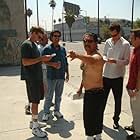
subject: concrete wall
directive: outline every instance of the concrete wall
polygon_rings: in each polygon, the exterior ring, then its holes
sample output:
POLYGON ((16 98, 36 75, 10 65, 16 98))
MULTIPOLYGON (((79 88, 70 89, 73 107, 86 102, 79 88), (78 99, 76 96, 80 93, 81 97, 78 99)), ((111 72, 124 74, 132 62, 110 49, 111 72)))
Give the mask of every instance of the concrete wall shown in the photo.
POLYGON ((23 40, 25 40, 26 36, 25 28, 25 24, 24 7, 24 1, 22 0, 0 0, 0 21, 0 65, 16 65, 20 63, 20 46, 23 40))
MULTIPOLYGON (((77 20, 73 23, 71 30, 72 36, 72 40, 74 41, 78 41, 82 40, 82 38, 83 34, 87 31, 92 32, 97 34, 98 32, 97 18, 91 18, 89 24, 87 24, 87 27, 85 24, 82 18, 77 19, 79 20, 75 19, 77 20)), ((123 29, 123 32, 125 37, 128 38, 128 37, 130 33, 131 26, 130 23, 132 23, 128 20, 122 19, 109 19, 110 21, 110 23, 116 22, 120 24, 123 29)), ((66 23, 63 24, 64 26, 64 35, 65 41, 69 41, 70 39, 69 33, 69 29, 66 23)), ((54 27, 54 29, 57 29, 61 31, 62 34, 62 24, 57 24, 54 27)), ((104 19, 101 20, 104 21, 104 19)), ((101 29, 100 32, 101 34, 101 29)), ((101 24, 100 25, 101 27, 101 24)))

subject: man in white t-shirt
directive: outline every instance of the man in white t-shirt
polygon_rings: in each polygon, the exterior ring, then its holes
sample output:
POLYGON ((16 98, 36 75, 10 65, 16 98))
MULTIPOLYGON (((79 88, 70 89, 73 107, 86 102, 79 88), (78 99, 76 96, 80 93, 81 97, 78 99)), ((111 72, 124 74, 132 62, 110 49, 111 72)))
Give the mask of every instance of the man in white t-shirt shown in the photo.
MULTIPOLYGON (((47 93, 47 65, 44 63, 42 63, 43 79, 44 93, 45 96, 47 93)), ((39 52, 40 50, 40 55, 42 55, 42 52, 47 45, 48 43, 48 37, 46 32, 43 36, 42 40, 41 40, 39 45, 38 46, 39 52)))

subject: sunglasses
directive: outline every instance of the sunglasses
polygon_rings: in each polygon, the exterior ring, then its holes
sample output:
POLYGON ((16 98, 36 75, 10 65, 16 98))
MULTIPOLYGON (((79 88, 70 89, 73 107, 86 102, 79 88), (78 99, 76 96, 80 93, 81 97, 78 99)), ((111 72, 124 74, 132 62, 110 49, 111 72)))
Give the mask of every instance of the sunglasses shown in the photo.
POLYGON ((93 40, 83 40, 84 43, 93 43, 95 41, 93 40))
POLYGON ((41 40, 43 40, 42 35, 41 37, 38 33, 38 38, 41 40))
POLYGON ((62 37, 59 35, 53 35, 53 37, 62 37))

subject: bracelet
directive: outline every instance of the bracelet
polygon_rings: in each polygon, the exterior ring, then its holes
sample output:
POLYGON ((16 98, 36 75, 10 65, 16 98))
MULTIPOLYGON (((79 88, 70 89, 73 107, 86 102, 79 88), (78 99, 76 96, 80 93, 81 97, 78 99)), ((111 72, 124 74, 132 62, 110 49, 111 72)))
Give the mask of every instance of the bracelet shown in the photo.
POLYGON ((131 89, 127 89, 128 93, 132 93, 136 92, 139 93, 140 91, 140 89, 136 89, 132 90, 131 89))

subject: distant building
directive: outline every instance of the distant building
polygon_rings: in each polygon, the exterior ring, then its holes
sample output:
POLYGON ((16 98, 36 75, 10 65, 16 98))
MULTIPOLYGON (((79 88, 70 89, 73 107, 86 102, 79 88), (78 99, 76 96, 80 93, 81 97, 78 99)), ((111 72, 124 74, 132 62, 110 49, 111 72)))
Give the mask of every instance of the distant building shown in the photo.
MULTIPOLYGON (((86 24, 83 17, 78 17, 74 23, 73 22, 71 33, 72 31, 72 40, 74 41, 78 40, 82 40, 82 38, 83 34, 87 31, 96 33, 97 35, 98 31, 98 19, 96 18, 90 18, 89 22, 86 26, 86 24)), ((122 28, 122 32, 124 37, 128 38, 128 37, 130 33, 131 26, 131 22, 129 20, 123 19, 117 19, 111 18, 107 19, 106 17, 100 19, 100 27, 104 21, 105 22, 110 25, 111 23, 116 22, 120 24, 122 28)), ((64 27, 64 35, 65 41, 69 41, 70 40, 69 33, 69 29, 66 23, 63 23, 64 27)), ((54 25, 54 29, 57 29, 61 31, 62 33, 62 22, 61 24, 59 23, 54 25)))
POLYGON ((20 0, 0 0, 0 65, 16 65, 20 63, 20 48, 19 48, 22 42, 26 37, 25 29, 25 25, 24 6, 24 1, 20 0))

